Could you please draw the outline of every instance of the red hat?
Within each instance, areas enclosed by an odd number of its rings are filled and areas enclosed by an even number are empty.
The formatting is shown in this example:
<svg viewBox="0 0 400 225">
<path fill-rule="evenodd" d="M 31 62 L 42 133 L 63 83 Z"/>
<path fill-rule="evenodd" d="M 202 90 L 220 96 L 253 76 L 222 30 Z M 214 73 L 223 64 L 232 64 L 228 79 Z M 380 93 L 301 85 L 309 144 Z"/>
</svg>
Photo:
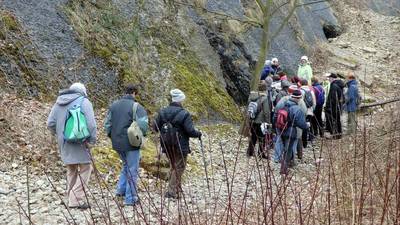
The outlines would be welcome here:
<svg viewBox="0 0 400 225">
<path fill-rule="evenodd" d="M 298 86 L 296 85 L 290 85 L 288 89 L 289 94 L 291 94 L 296 90 L 298 90 Z"/>
</svg>

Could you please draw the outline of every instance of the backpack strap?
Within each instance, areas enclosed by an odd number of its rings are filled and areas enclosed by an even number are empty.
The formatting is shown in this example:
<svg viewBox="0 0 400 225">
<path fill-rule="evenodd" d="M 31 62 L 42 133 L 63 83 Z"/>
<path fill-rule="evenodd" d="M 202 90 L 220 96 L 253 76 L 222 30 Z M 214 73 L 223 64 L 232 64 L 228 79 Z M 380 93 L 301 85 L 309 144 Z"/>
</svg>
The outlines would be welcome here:
<svg viewBox="0 0 400 225">
<path fill-rule="evenodd" d="M 137 119 L 137 111 L 139 103 L 135 102 L 133 104 L 133 111 L 132 116 L 133 114 L 133 120 L 136 121 Z"/>
</svg>

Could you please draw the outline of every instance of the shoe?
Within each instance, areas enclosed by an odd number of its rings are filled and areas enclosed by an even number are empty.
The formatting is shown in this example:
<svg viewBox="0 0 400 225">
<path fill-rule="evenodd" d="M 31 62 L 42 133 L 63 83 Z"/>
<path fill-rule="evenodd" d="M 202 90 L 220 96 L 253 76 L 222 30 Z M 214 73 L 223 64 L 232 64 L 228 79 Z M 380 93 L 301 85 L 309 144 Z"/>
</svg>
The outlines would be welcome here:
<svg viewBox="0 0 400 225">
<path fill-rule="evenodd" d="M 124 203 L 125 208 L 126 207 L 131 207 L 129 206 L 133 207 L 140 204 L 140 201 L 138 200 L 132 203 Z"/>
<path fill-rule="evenodd" d="M 90 208 L 90 205 L 86 203 L 76 206 L 69 206 L 70 209 L 80 209 L 84 210 Z"/>
<path fill-rule="evenodd" d="M 165 193 L 164 197 L 167 198 L 178 199 L 179 198 L 178 195 L 176 195 L 172 194 L 168 192 L 166 193 Z"/>
</svg>

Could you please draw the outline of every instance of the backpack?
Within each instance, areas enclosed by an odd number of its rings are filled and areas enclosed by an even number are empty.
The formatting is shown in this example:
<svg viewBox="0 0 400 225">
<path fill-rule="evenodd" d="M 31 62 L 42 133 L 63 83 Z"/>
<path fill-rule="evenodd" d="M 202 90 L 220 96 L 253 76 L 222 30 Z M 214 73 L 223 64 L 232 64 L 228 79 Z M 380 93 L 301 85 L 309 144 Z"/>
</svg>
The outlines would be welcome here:
<svg viewBox="0 0 400 225">
<path fill-rule="evenodd" d="M 307 108 L 309 108 L 313 106 L 313 99 L 312 94 L 310 90 L 306 90 L 302 89 L 303 90 L 305 94 L 304 95 L 304 101 Z"/>
<path fill-rule="evenodd" d="M 130 145 L 131 145 L 134 147 L 138 147 L 140 148 L 143 142 L 144 135 L 137 122 L 137 111 L 139 103 L 135 102 L 133 104 L 133 121 L 127 131 L 127 134 Z"/>
<path fill-rule="evenodd" d="M 159 129 L 160 130 L 160 134 L 161 144 L 164 150 L 170 151 L 175 149 L 179 149 L 179 128 L 177 128 L 174 124 L 176 119 L 183 109 L 179 110 L 171 120 L 168 120 L 164 123 L 163 123 Z"/>
<path fill-rule="evenodd" d="M 261 110 L 261 106 L 260 101 L 261 97 L 259 97 L 254 101 L 250 101 L 247 108 L 247 115 L 250 120 L 254 120 L 257 116 Z"/>
<path fill-rule="evenodd" d="M 325 94 L 323 88 L 320 86 L 315 86 L 313 87 L 316 98 L 316 105 L 320 106 L 324 104 L 325 100 Z"/>
<path fill-rule="evenodd" d="M 85 116 L 83 112 L 82 113 L 81 105 L 84 99 L 83 95 L 77 99 L 73 102 L 72 106 L 68 108 L 66 118 L 63 135 L 64 135 L 64 139 L 66 142 L 75 143 L 82 143 L 87 140 L 90 136 L 89 130 L 87 125 L 87 121 Z M 78 101 L 79 103 L 77 104 L 74 102 Z"/>
<path fill-rule="evenodd" d="M 282 108 L 277 111 L 277 115 L 275 125 L 276 129 L 277 128 L 282 132 L 286 130 L 288 128 L 289 116 L 289 111 L 290 105 L 289 107 L 286 103 L 283 108 Z"/>
</svg>

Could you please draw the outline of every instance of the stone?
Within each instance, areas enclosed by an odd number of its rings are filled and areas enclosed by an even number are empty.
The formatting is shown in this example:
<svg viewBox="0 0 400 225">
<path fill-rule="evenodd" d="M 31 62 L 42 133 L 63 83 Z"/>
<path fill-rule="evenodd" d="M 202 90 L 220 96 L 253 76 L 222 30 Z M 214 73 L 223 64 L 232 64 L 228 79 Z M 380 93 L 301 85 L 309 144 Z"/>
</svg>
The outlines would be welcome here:
<svg viewBox="0 0 400 225">
<path fill-rule="evenodd" d="M 377 50 L 375 48 L 369 47 L 363 47 L 362 50 L 368 53 L 377 53 Z"/>
<path fill-rule="evenodd" d="M 0 195 L 8 195 L 8 194 L 12 192 L 9 190 L 5 190 L 7 189 L 0 188 Z"/>
<path fill-rule="evenodd" d="M 14 169 L 18 168 L 18 164 L 17 163 L 13 163 L 12 162 L 11 167 Z"/>
</svg>

